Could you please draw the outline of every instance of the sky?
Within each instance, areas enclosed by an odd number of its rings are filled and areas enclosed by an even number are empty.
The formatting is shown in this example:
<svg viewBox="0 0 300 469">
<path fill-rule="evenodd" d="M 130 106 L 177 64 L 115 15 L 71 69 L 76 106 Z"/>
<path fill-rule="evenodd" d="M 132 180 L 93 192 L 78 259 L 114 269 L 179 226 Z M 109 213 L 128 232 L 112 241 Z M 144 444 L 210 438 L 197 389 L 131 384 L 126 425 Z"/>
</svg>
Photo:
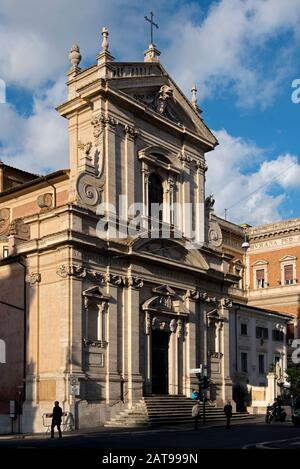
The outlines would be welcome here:
<svg viewBox="0 0 300 469">
<path fill-rule="evenodd" d="M 254 225 L 287 218 L 300 217 L 300 146 L 299 142 L 300 124 L 300 67 L 300 0 L 200 0 L 196 1 L 182 0 L 25 0 L 0 0 L 0 161 L 41 174 L 68 167 L 68 143 L 67 122 L 57 114 L 54 108 L 66 99 L 66 74 L 70 66 L 68 56 L 71 45 L 75 42 L 80 46 L 83 68 L 93 64 L 101 47 L 101 27 L 108 26 L 110 51 L 118 61 L 143 60 L 143 53 L 149 42 L 149 26 L 143 18 L 152 10 L 159 27 L 155 32 L 155 42 L 161 53 L 161 62 L 189 99 L 192 85 L 196 84 L 198 91 L 198 103 L 203 112 L 202 116 L 219 140 L 219 147 L 206 155 L 208 167 L 206 186 L 206 194 L 214 193 L 216 213 L 234 222 Z M 3 98 L 3 82 L 6 86 L 6 103 Z"/>
</svg>

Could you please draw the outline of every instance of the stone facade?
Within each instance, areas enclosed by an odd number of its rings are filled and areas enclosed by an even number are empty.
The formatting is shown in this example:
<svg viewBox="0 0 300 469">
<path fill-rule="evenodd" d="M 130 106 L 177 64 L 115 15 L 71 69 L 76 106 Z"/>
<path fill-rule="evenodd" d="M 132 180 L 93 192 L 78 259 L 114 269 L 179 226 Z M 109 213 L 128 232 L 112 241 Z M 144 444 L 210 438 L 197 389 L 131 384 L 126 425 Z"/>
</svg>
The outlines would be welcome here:
<svg viewBox="0 0 300 469">
<path fill-rule="evenodd" d="M 157 49 L 152 44 L 145 53 L 145 61 L 133 63 L 115 62 L 108 49 L 107 32 L 104 28 L 102 47 L 96 64 L 83 71 L 79 67 L 81 57 L 78 45 L 73 45 L 70 54 L 71 68 L 68 74 L 68 100 L 56 109 L 69 123 L 70 169 L 41 177 L 33 177 L 27 182 L 0 192 L 0 240 L 3 256 L 0 266 L 1 285 L 5 285 L 4 298 L 0 304 L 5 329 L 12 327 L 7 335 L 0 329 L 0 339 L 4 339 L 8 351 L 12 351 L 20 326 L 6 325 L 21 311 L 14 301 L 20 297 L 25 305 L 21 331 L 27 348 L 8 354 L 6 362 L 1 364 L 0 387 L 8 380 L 13 390 L 22 386 L 23 412 L 22 428 L 25 432 L 42 430 L 42 415 L 52 409 L 54 399 L 58 400 L 80 428 L 102 424 L 125 407 L 131 407 L 144 396 L 155 393 L 189 395 L 197 383 L 196 375 L 189 372 L 204 363 L 213 382 L 211 397 L 220 405 L 232 397 L 232 376 L 230 348 L 230 318 L 233 308 L 231 297 L 245 303 L 243 290 L 235 288 L 240 280 L 236 260 L 243 262 L 242 251 L 234 245 L 234 253 L 226 247 L 223 222 L 213 214 L 213 197 L 205 197 L 205 153 L 213 150 L 217 142 L 199 114 L 194 91 L 192 104 L 183 94 L 159 62 Z M 24 369 L 15 376 L 9 371 L 20 360 L 22 350 Z M 162 205 L 162 213 L 153 217 L 151 205 L 154 199 Z M 21 261 L 24 266 L 23 279 L 16 282 L 16 270 Z M 71 380 L 79 381 L 79 391 L 71 392 Z M 7 401 L 16 394 L 14 390 L 1 398 Z M 237 237 L 242 229 L 235 227 Z"/>
</svg>

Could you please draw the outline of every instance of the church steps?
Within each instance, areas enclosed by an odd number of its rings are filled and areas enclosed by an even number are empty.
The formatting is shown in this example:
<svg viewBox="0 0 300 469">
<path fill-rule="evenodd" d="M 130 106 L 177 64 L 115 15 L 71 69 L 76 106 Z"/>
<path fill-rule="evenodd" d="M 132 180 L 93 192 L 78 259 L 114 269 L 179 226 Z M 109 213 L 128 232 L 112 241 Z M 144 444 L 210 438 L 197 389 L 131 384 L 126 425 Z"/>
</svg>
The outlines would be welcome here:
<svg viewBox="0 0 300 469">
<path fill-rule="evenodd" d="M 159 426 L 179 424 L 185 424 L 192 423 L 191 411 L 195 401 L 183 396 L 153 396 L 144 398 L 131 409 L 126 409 L 106 423 L 104 427 L 120 427 Z M 206 421 L 209 422 L 225 421 L 225 416 L 222 407 L 213 407 L 206 404 Z M 232 417 L 234 421 L 242 419 L 249 419 L 253 417 L 246 413 L 234 413 Z M 201 410 L 203 415 L 203 404 L 201 404 Z"/>
</svg>

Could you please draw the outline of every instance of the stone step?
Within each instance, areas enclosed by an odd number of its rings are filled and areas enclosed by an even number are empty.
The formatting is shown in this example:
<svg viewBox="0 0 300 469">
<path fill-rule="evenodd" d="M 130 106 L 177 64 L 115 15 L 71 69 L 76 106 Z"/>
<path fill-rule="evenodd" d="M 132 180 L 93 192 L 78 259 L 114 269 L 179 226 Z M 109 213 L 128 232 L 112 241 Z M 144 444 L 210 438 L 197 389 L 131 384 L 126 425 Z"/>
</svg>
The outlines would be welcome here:
<svg viewBox="0 0 300 469">
<path fill-rule="evenodd" d="M 192 423 L 191 411 L 195 402 L 189 398 L 184 396 L 148 396 L 136 403 L 134 407 L 130 409 L 126 409 L 122 411 L 105 424 L 105 427 L 121 427 L 158 426 L 180 424 Z M 206 421 L 210 422 L 222 421 L 226 420 L 222 407 L 215 407 L 206 404 Z M 234 413 L 231 419 L 236 420 L 254 418 L 246 413 Z M 201 403 L 201 410 L 203 415 L 203 403 Z"/>
</svg>

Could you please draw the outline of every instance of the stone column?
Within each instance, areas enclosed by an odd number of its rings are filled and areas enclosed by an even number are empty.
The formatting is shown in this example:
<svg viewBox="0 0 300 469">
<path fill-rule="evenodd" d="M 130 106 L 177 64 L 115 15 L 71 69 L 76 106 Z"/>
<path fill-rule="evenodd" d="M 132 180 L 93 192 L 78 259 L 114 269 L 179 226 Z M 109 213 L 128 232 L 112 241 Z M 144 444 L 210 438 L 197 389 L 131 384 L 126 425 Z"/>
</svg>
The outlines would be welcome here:
<svg viewBox="0 0 300 469">
<path fill-rule="evenodd" d="M 128 404 L 130 409 L 134 402 L 140 400 L 143 394 L 142 383 L 142 378 L 140 374 L 140 365 L 139 361 L 140 357 L 139 351 L 140 347 L 140 329 L 139 325 L 140 319 L 140 295 L 139 290 L 143 285 L 143 280 L 131 276 L 126 279 L 126 283 L 128 291 L 127 300 L 127 335 L 128 339 L 127 346 L 127 354 L 128 386 Z"/>
<path fill-rule="evenodd" d="M 200 325 L 199 330 L 200 328 L 200 335 L 199 339 L 197 343 L 197 347 L 199 348 L 200 354 L 200 361 L 203 365 L 207 365 L 207 327 L 208 329 L 207 320 L 207 314 L 205 307 L 203 303 L 200 303 L 200 315 L 199 319 Z"/>
<path fill-rule="evenodd" d="M 145 330 L 145 358 L 144 356 L 145 362 L 145 394 L 151 394 L 152 389 L 151 386 L 152 364 L 151 341 L 151 334 L 152 330 L 151 325 L 151 314 L 148 310 L 145 313 L 145 326 L 144 324 Z"/>
<path fill-rule="evenodd" d="M 198 368 L 200 364 L 196 360 L 196 325 L 197 321 L 196 314 L 196 302 L 198 299 L 198 294 L 196 291 L 188 290 L 186 294 L 186 309 L 189 313 L 188 320 L 186 327 L 185 347 L 186 351 L 185 370 L 185 388 L 184 392 L 186 396 L 190 396 L 193 388 L 197 388 L 198 382 L 196 376 L 190 374 L 190 369 Z"/>
<path fill-rule="evenodd" d="M 149 171 L 148 169 L 144 162 L 142 162 L 142 193 L 143 213 L 143 218 L 142 222 L 143 228 L 147 229 L 148 227 L 148 222 L 149 206 L 149 202 L 148 197 L 149 199 L 148 188 Z"/>
<path fill-rule="evenodd" d="M 116 127 L 116 123 L 115 119 L 110 116 L 106 116 L 104 120 L 105 130 L 105 158 L 106 186 L 105 194 L 106 208 L 107 212 L 112 216 L 112 220 L 116 219 L 114 213 L 110 213 L 109 204 L 113 206 L 117 209 L 116 181 L 116 146 L 115 148 L 116 141 L 116 137 L 115 133 Z"/>
<path fill-rule="evenodd" d="M 107 288 L 106 292 L 109 297 L 109 306 L 108 311 L 102 304 L 102 314 L 106 314 L 106 338 L 103 339 L 108 342 L 107 349 L 106 378 L 106 399 L 108 403 L 112 401 L 120 399 L 120 378 L 118 359 L 118 323 L 119 319 L 118 310 L 120 306 L 118 295 L 118 290 L 123 287 L 123 281 L 122 277 L 118 275 L 114 276 L 110 274 L 107 277 Z"/>
<path fill-rule="evenodd" d="M 188 238 L 192 238 L 192 211 L 190 205 L 190 167 L 191 159 L 183 151 L 180 155 L 179 159 L 181 160 L 183 172 L 182 175 L 182 230 L 184 235 Z"/>
<path fill-rule="evenodd" d="M 221 342 L 221 352 L 223 355 L 223 365 L 222 369 L 223 385 L 222 396 L 223 402 L 225 402 L 232 399 L 232 381 L 230 375 L 230 342 L 229 319 L 229 311 L 226 305 L 226 299 L 224 303 L 221 299 L 222 303 L 222 315 L 224 319 L 222 323 L 222 330 L 223 334 L 221 334 L 222 339 Z"/>
<path fill-rule="evenodd" d="M 197 192 L 196 193 L 196 218 L 195 223 L 196 239 L 197 243 L 202 245 L 205 240 L 205 213 L 204 206 L 205 202 L 204 185 L 205 179 L 204 172 L 208 169 L 204 161 L 201 161 L 196 163 L 197 172 L 196 173 Z"/>
<path fill-rule="evenodd" d="M 135 194 L 136 178 L 135 169 L 136 164 L 135 145 L 135 140 L 138 134 L 137 129 L 133 126 L 129 125 L 125 125 L 124 132 L 125 130 L 125 184 L 127 200 L 126 215 L 126 219 L 128 219 L 128 208 L 134 203 L 136 199 Z"/>
</svg>

